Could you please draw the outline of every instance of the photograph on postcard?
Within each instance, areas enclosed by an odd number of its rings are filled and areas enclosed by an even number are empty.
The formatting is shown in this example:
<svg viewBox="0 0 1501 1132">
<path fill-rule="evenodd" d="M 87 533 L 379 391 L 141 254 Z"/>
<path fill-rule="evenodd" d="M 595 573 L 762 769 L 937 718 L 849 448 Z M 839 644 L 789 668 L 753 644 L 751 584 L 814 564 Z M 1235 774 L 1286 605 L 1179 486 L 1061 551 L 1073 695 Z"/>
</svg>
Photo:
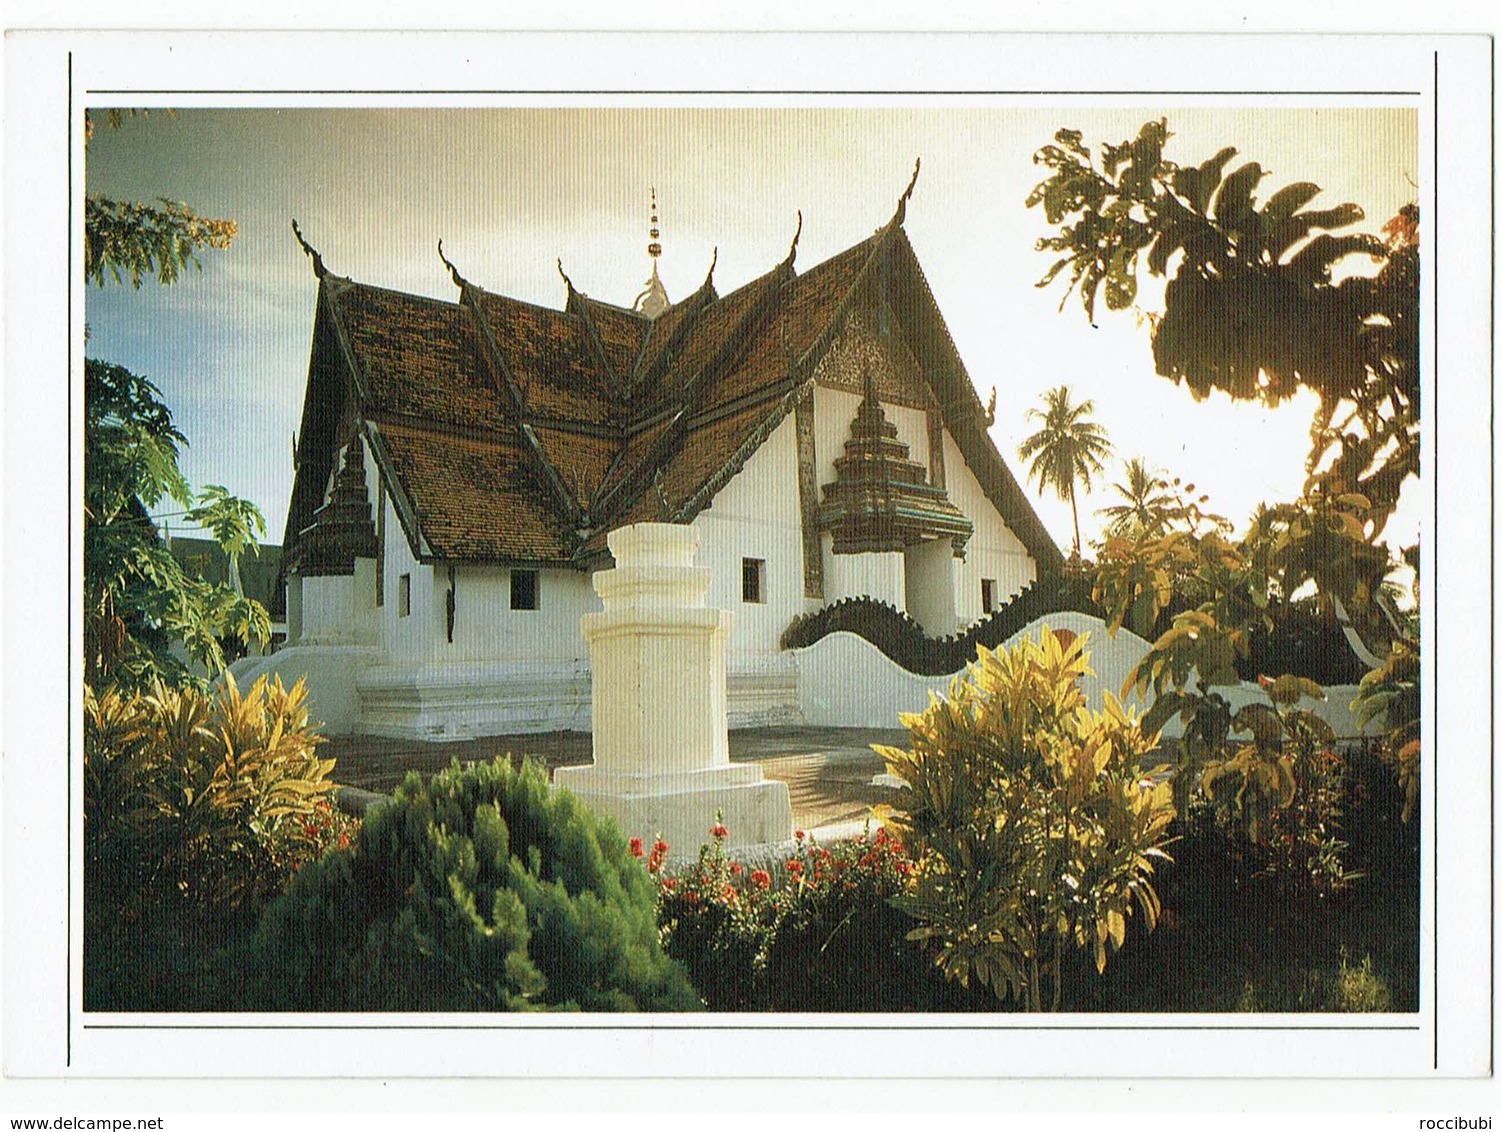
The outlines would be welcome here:
<svg viewBox="0 0 1501 1132">
<path fill-rule="evenodd" d="M 1420 606 L 1419 115 L 1413 100 L 1254 104 L 890 99 L 885 104 L 221 108 L 90 101 L 83 112 L 82 1010 L 90 1012 L 760 1012 L 801 1014 L 1413 1014 L 1420 1003 Z"/>
</svg>

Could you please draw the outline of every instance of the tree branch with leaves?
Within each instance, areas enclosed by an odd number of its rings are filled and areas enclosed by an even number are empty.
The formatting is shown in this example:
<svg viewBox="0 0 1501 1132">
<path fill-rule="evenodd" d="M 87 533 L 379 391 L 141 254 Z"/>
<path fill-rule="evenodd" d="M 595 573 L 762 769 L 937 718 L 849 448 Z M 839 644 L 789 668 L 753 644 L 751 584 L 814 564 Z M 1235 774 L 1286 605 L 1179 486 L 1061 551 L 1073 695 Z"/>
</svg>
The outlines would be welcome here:
<svg viewBox="0 0 1501 1132">
<path fill-rule="evenodd" d="M 1197 165 L 1178 164 L 1163 154 L 1171 135 L 1165 119 L 1144 123 L 1135 138 L 1090 149 L 1078 130 L 1061 129 L 1033 158 L 1049 172 L 1027 198 L 1057 231 L 1037 242 L 1038 251 L 1059 253 L 1037 286 L 1067 281 L 1060 310 L 1074 293 L 1092 322 L 1102 288 L 1108 310 L 1135 306 L 1142 274 L 1165 280 L 1160 310 L 1146 311 L 1156 372 L 1202 398 L 1214 391 L 1273 407 L 1304 388 L 1318 395 L 1300 499 L 1262 507 L 1244 538 L 1232 543 L 1221 530 L 1205 536 L 1176 522 L 1155 539 L 1106 541 L 1094 593 L 1113 610 L 1113 624 L 1152 625 L 1185 580 L 1206 590 L 1196 609 L 1178 615 L 1127 683 L 1158 695 L 1157 726 L 1176 710 L 1188 726 L 1188 745 L 1207 759 L 1234 723 L 1214 685 L 1233 682 L 1230 664 L 1258 622 L 1270 629 L 1273 605 L 1308 589 L 1359 637 L 1366 655 L 1387 656 L 1361 695 L 1368 706 L 1404 707 L 1385 721 L 1413 761 L 1409 723 L 1416 718 L 1416 629 L 1385 600 L 1397 559 L 1381 539 L 1404 486 L 1419 471 L 1418 211 L 1409 204 L 1385 225 L 1381 235 L 1350 229 L 1365 218 L 1359 205 L 1311 208 L 1321 188 L 1308 180 L 1286 185 L 1257 201 L 1268 174 L 1257 162 L 1234 164 L 1238 150 L 1228 145 Z"/>
<path fill-rule="evenodd" d="M 179 683 L 188 671 L 171 649 L 174 641 L 213 675 L 222 671 L 233 652 L 270 639 L 268 611 L 231 585 L 216 585 L 188 575 L 159 536 L 149 512 L 162 503 L 176 503 L 187 519 L 208 531 L 228 555 L 234 579 L 240 555 L 257 552 L 257 537 L 265 535 L 265 519 L 255 506 L 215 484 L 196 494 L 179 468 L 179 455 L 186 442 L 155 384 L 118 365 L 92 358 L 85 361 L 84 410 L 84 633 L 86 682 L 95 686 L 112 683 L 143 689 L 162 676 Z M 226 249 L 236 234 L 235 221 L 202 218 L 182 203 L 162 199 L 158 205 L 117 202 L 96 194 L 85 200 L 85 276 L 99 287 L 128 280 L 134 288 L 153 276 L 162 286 L 174 283 L 202 249 Z M 118 128 L 131 111 L 105 111 L 110 128 Z M 93 136 L 93 114 L 85 115 L 86 140 Z"/>
</svg>

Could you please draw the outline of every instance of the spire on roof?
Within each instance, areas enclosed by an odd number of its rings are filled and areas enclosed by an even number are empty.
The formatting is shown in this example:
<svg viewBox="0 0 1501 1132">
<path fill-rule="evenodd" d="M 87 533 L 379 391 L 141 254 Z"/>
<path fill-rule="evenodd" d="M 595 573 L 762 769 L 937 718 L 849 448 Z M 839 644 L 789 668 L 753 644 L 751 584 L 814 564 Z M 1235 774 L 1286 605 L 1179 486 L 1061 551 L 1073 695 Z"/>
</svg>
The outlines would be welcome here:
<svg viewBox="0 0 1501 1132">
<path fill-rule="evenodd" d="M 797 212 L 797 226 L 787 255 L 784 261 L 788 266 L 795 262 L 797 250 L 803 224 L 803 216 L 800 208 Z"/>
<path fill-rule="evenodd" d="M 654 185 L 651 190 L 651 204 L 648 253 L 652 261 L 652 273 L 643 290 L 634 301 L 633 308 L 654 319 L 670 306 L 671 302 L 659 277 L 657 263 L 662 252 L 655 190 Z"/>
<path fill-rule="evenodd" d="M 654 259 L 660 258 L 662 249 L 659 240 L 660 234 L 658 223 L 657 205 L 654 185 L 651 190 L 651 208 L 649 233 L 651 241 L 648 245 L 648 255 Z"/>
<path fill-rule="evenodd" d="M 557 271 L 565 283 L 571 296 L 577 291 L 568 275 L 564 270 L 560 257 L 557 258 Z"/>
<path fill-rule="evenodd" d="M 915 162 L 913 173 L 908 185 L 899 199 L 895 214 L 891 223 L 891 227 L 901 227 L 904 222 L 906 205 L 912 195 L 920 170 L 920 156 Z"/>
<path fill-rule="evenodd" d="M 442 248 L 442 242 L 440 237 L 437 247 L 439 258 L 448 269 L 454 285 L 462 289 L 469 285 L 467 280 L 462 277 L 455 266 L 445 255 Z"/>
<path fill-rule="evenodd" d="M 312 260 L 315 276 L 320 280 L 329 272 L 324 264 L 320 253 L 307 242 L 301 232 L 297 220 L 293 217 L 291 224 L 294 234 L 306 255 Z"/>
</svg>

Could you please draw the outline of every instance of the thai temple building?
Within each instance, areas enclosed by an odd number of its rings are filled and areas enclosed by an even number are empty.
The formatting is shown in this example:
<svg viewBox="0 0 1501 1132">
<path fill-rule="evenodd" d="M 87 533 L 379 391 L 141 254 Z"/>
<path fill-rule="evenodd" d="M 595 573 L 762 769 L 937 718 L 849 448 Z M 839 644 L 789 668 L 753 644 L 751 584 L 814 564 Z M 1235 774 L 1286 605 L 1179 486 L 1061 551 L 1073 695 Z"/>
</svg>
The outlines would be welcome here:
<svg viewBox="0 0 1501 1132">
<path fill-rule="evenodd" d="M 720 295 L 710 268 L 699 289 L 673 302 L 656 271 L 662 248 L 653 193 L 649 282 L 630 307 L 591 298 L 562 273 L 559 310 L 486 291 L 445 259 L 457 294 L 448 301 L 402 293 L 335 275 L 305 241 L 319 284 L 282 563 L 287 643 L 275 656 L 241 663 L 309 677 L 315 712 L 328 731 L 432 739 L 589 727 L 590 671 L 579 618 L 600 608 L 590 577 L 611 565 L 607 534 L 642 520 L 691 525 L 698 536 L 696 565 L 709 571 L 708 604 L 734 613 L 727 654 L 730 725 L 800 721 L 809 696 L 827 702 L 839 688 L 805 686 L 816 677 L 781 640 L 794 619 L 855 596 L 895 605 L 932 637 L 952 635 L 998 609 L 1030 582 L 1061 571 L 1064 561 L 987 432 L 995 411 L 982 405 L 902 226 L 912 186 L 872 237 L 807 270 L 797 269 L 797 235 L 784 259 L 758 278 Z"/>
</svg>

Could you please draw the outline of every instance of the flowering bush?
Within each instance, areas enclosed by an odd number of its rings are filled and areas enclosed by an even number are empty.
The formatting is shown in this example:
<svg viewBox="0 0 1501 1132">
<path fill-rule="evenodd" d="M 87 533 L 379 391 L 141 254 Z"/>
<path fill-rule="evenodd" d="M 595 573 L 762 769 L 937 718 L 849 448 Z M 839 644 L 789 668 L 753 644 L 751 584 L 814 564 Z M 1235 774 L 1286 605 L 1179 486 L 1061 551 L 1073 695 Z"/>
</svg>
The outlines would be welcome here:
<svg viewBox="0 0 1501 1132">
<path fill-rule="evenodd" d="M 886 1011 L 964 1008 L 975 1004 L 945 984 L 919 946 L 906 940 L 913 921 L 890 902 L 906 888 L 914 866 L 904 846 L 884 828 L 822 846 L 798 830 L 792 854 L 775 861 L 746 866 L 725 852 L 728 829 L 717 819 L 694 863 L 670 876 L 660 870 L 666 847 L 644 863 L 658 878 L 659 918 L 666 952 L 684 964 L 708 1006 L 713 1010 L 834 1011 Z"/>
<path fill-rule="evenodd" d="M 293 874 L 310 860 L 315 860 L 331 849 L 349 849 L 361 825 L 361 819 L 340 810 L 328 798 L 320 798 L 314 805 L 312 811 L 298 822 L 297 835 L 301 851 L 288 861 L 288 873 Z"/>
<path fill-rule="evenodd" d="M 658 883 L 658 919 L 667 955 L 682 962 L 707 1005 L 714 1010 L 750 1010 L 763 1008 L 765 949 L 777 917 L 769 894 L 770 876 L 762 870 L 747 871 L 725 854 L 724 844 L 729 832 L 717 818 L 707 843 L 701 846 L 696 862 L 673 877 L 661 872 L 668 846 L 659 836 L 645 864 Z"/>
<path fill-rule="evenodd" d="M 778 923 L 768 942 L 765 962 L 768 1009 L 793 1012 L 832 1011 L 844 1012 L 930 1009 L 949 998 L 921 946 L 906 939 L 915 922 L 891 903 L 907 889 L 914 866 L 903 844 L 882 826 L 857 838 L 820 845 L 807 838 L 797 839 L 796 852 L 786 863 L 787 881 L 777 894 Z"/>
</svg>

